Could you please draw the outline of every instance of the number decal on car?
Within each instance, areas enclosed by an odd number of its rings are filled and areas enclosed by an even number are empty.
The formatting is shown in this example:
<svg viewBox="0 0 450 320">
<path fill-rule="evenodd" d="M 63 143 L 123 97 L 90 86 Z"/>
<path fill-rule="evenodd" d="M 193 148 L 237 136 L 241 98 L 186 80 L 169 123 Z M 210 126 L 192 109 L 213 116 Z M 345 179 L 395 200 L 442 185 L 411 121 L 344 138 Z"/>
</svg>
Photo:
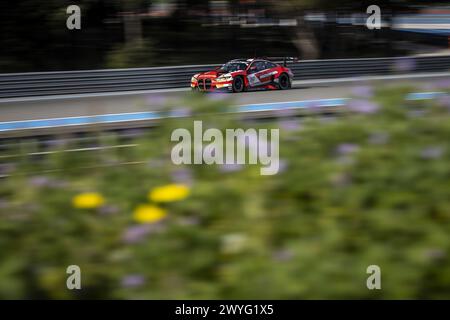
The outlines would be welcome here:
<svg viewBox="0 0 450 320">
<path fill-rule="evenodd" d="M 251 74 L 247 76 L 248 80 L 250 86 L 255 86 L 259 84 L 260 82 L 256 75 L 257 74 Z"/>
</svg>

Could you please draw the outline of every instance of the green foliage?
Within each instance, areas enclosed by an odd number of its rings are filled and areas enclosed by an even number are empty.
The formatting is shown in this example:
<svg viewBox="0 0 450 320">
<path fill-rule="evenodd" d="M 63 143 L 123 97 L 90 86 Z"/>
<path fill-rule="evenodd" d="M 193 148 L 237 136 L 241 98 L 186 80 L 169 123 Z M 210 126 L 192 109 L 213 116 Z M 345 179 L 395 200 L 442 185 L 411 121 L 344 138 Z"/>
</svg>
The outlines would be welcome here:
<svg viewBox="0 0 450 320">
<path fill-rule="evenodd" d="M 104 149 L 100 151 L 60 152 L 38 162 L 23 156 L 12 173 L 0 185 L 0 298 L 142 298 L 146 299 L 181 298 L 269 299 L 364 298 L 450 298 L 450 174 L 448 142 L 450 138 L 449 109 L 435 101 L 404 102 L 405 90 L 383 90 L 375 96 L 380 109 L 374 114 L 346 114 L 330 120 L 312 116 L 301 123 L 298 129 L 287 126 L 285 118 L 262 122 L 244 122 L 235 115 L 218 113 L 230 107 L 228 101 L 193 96 L 184 102 L 193 109 L 192 117 L 167 119 L 143 138 L 133 141 L 137 147 Z M 286 167 L 276 176 L 260 176 L 258 166 L 250 165 L 231 171 L 218 166 L 197 165 L 177 167 L 170 161 L 170 134 L 174 128 L 191 128 L 193 120 L 204 120 L 204 126 L 220 128 L 280 128 L 280 156 Z M 162 205 L 168 212 L 168 218 L 156 224 L 142 226 L 133 221 L 132 214 L 135 207 L 148 201 L 147 192 L 154 187 L 179 181 L 184 183 L 192 182 L 190 196 L 184 200 Z M 71 200 L 74 195 L 89 191 L 100 192 L 107 202 L 100 209 L 84 210 L 73 208 Z M 66 287 L 66 267 L 73 264 L 80 265 L 82 272 L 82 291 L 69 291 Z M 380 266 L 382 274 L 382 290 L 368 290 L 366 268 L 374 264 Z M 100 136 L 103 146 L 118 144 Z"/>
</svg>

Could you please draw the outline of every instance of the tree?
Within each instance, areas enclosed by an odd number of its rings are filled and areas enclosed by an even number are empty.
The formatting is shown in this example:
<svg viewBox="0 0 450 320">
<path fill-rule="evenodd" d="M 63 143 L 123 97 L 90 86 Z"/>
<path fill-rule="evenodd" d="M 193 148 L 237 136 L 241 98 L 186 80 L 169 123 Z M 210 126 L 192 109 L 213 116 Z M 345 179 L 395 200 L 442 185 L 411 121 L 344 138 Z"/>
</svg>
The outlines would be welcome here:
<svg viewBox="0 0 450 320">
<path fill-rule="evenodd" d="M 319 49 L 318 42 L 310 26 L 305 21 L 305 15 L 312 10 L 319 11 L 325 13 L 339 13 L 337 12 L 353 13 L 357 12 L 361 13 L 365 13 L 367 7 L 373 4 L 373 0 L 362 0 L 358 1 L 350 0 L 336 0 L 332 1 L 326 0 L 288 0 L 284 1 L 270 0 L 266 0 L 267 5 L 274 14 L 278 14 L 284 17 L 290 17 L 295 18 L 298 25 L 291 30 L 295 34 L 293 42 L 301 53 L 303 58 L 308 59 L 318 58 L 320 54 Z M 390 17 L 395 12 L 410 8 L 412 5 L 419 4 L 423 5 L 425 1 L 409 0 L 380 0 L 375 3 L 382 8 L 382 12 L 388 11 L 386 17 Z M 430 0 L 429 3 L 436 2 Z"/>
</svg>

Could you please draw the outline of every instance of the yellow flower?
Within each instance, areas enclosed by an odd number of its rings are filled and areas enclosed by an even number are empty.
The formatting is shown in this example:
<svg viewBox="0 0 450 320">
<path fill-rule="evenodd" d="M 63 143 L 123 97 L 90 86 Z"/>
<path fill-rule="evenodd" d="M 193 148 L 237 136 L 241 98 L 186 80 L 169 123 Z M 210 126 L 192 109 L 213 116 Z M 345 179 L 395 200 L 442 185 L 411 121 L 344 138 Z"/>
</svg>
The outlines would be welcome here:
<svg viewBox="0 0 450 320">
<path fill-rule="evenodd" d="M 160 208 L 153 205 L 152 205 L 142 204 L 144 205 L 139 205 L 135 210 L 133 216 L 136 221 L 140 223 L 155 223 L 163 219 L 167 216 L 167 212 L 163 209 Z"/>
<path fill-rule="evenodd" d="M 190 191 L 188 186 L 181 184 L 168 184 L 168 185 L 157 187 L 149 192 L 148 196 L 151 201 L 158 202 L 169 202 L 181 200 L 185 199 L 189 194 Z"/>
<path fill-rule="evenodd" d="M 72 203 L 75 208 L 84 209 L 92 209 L 97 208 L 103 205 L 105 201 L 102 195 L 98 193 L 92 192 L 90 193 L 82 193 L 77 195 L 72 199 Z"/>
</svg>

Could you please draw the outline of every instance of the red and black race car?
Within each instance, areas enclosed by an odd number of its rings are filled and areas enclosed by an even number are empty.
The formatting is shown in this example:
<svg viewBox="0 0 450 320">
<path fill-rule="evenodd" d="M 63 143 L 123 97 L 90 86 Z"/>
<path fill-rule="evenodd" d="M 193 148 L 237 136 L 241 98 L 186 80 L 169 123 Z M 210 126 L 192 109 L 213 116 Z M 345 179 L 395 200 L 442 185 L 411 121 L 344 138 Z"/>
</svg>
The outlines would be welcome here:
<svg viewBox="0 0 450 320">
<path fill-rule="evenodd" d="M 286 65 L 288 59 L 292 60 L 295 58 L 284 58 L 283 65 L 264 59 L 238 59 L 232 60 L 212 71 L 195 74 L 191 79 L 191 86 L 192 90 L 205 91 L 209 92 L 213 91 L 241 92 L 249 90 L 274 89 L 280 89 L 285 90 L 291 88 L 292 81 L 294 76 L 292 72 Z"/>
</svg>

